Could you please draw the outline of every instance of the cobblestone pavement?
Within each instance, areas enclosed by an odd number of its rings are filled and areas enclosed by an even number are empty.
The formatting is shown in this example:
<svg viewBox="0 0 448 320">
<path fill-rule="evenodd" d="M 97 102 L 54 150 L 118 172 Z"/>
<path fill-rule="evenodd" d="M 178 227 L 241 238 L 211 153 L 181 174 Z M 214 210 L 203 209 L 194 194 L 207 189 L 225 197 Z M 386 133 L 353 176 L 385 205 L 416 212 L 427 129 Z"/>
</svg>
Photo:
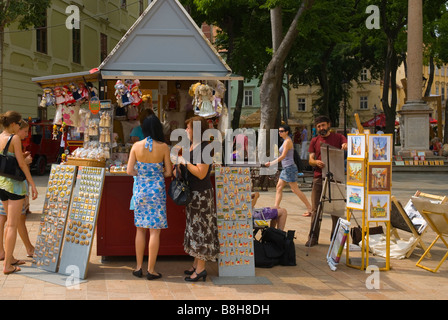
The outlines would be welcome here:
<svg viewBox="0 0 448 320">
<path fill-rule="evenodd" d="M 159 257 L 156 268 L 162 271 L 163 278 L 156 281 L 149 281 L 132 277 L 131 272 L 135 263 L 134 258 L 113 258 L 104 263 L 96 254 L 96 249 L 93 245 L 87 280 L 76 287 L 67 287 L 27 276 L 19 273 L 6 276 L 0 273 L 0 299 L 103 299 L 107 300 L 118 299 L 208 300 L 307 300 L 312 299 L 337 300 L 440 299 L 448 299 L 448 263 L 444 263 L 436 274 L 414 266 L 423 252 L 417 248 L 409 259 L 391 259 L 391 270 L 379 272 L 379 288 L 368 289 L 372 274 L 348 266 L 342 261 L 336 271 L 331 271 L 325 259 L 330 242 L 329 237 L 331 222 L 330 216 L 324 214 L 319 245 L 311 248 L 308 255 L 305 245 L 310 225 L 310 219 L 302 216 L 306 208 L 291 191 L 285 190 L 282 205 L 288 212 L 287 229 L 296 230 L 295 242 L 297 266 L 291 267 L 278 266 L 268 269 L 256 268 L 256 276 L 268 279 L 272 284 L 242 285 L 217 285 L 209 279 L 218 276 L 218 268 L 216 263 L 208 263 L 207 268 L 209 276 L 206 282 L 196 283 L 185 283 L 183 270 L 191 266 L 191 260 L 187 257 Z M 446 173 L 393 173 L 392 194 L 405 204 L 418 189 L 424 192 L 443 195 L 448 193 Z M 32 213 L 28 218 L 27 225 L 32 243 L 36 241 L 48 176 L 36 177 L 40 198 L 30 204 Z M 447 250 L 440 241 L 431 252 L 432 258 L 425 261 L 429 265 L 435 265 Z M 272 188 L 267 192 L 262 192 L 257 206 L 268 206 L 274 204 L 275 192 Z M 31 258 L 26 258 L 26 251 L 19 237 L 14 256 L 27 261 L 26 266 L 30 266 Z M 428 245 L 436 236 L 431 230 L 422 238 Z M 305 194 L 310 197 L 311 192 L 307 190 Z"/>
</svg>

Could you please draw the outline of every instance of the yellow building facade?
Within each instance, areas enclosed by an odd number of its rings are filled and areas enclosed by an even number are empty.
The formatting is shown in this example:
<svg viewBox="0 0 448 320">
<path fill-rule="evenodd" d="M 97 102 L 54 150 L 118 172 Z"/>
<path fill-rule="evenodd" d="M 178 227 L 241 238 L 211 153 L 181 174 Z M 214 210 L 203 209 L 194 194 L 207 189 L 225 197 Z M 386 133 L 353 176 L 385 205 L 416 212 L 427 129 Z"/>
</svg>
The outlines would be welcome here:
<svg viewBox="0 0 448 320">
<path fill-rule="evenodd" d="M 383 112 L 381 100 L 383 87 L 381 80 L 377 80 L 372 78 L 369 70 L 365 69 L 360 74 L 358 82 L 353 81 L 346 101 L 347 127 L 349 133 L 351 128 L 356 126 L 354 114 L 358 113 L 361 123 L 371 119 Z M 319 96 L 320 87 L 316 85 L 312 86 L 301 86 L 291 89 L 289 94 L 290 102 L 290 118 L 292 123 L 299 123 L 306 126 L 309 133 L 314 124 L 314 118 L 317 112 L 317 108 L 314 105 Z M 401 109 L 405 101 L 404 89 L 401 80 L 404 76 L 404 68 L 400 67 L 397 73 L 397 111 Z M 339 123 L 338 131 L 342 132 L 344 126 L 343 103 L 341 101 Z"/>
<path fill-rule="evenodd" d="M 19 112 L 25 117 L 30 117 L 42 116 L 42 112 L 38 107 L 43 91 L 39 86 L 32 82 L 30 78 L 43 76 L 86 71 L 99 66 L 101 62 L 116 45 L 128 29 L 129 29 L 152 0 L 52 0 L 51 7 L 46 10 L 46 25 L 37 27 L 47 27 L 25 31 L 19 31 L 17 24 L 12 24 L 5 31 L 3 71 L 3 94 L 0 102 L 2 111 L 15 110 Z M 54 114 L 54 110 L 48 110 L 47 118 L 51 119 Z M 74 24 L 76 16 L 80 21 L 79 28 Z M 71 29 L 67 25 L 76 27 Z"/>
</svg>

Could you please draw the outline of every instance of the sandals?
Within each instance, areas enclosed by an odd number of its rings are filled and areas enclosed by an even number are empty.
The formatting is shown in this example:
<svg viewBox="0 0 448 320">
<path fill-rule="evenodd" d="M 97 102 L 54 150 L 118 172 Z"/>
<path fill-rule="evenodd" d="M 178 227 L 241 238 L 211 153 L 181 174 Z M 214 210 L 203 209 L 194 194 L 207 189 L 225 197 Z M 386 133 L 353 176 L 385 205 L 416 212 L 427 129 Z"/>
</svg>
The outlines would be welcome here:
<svg viewBox="0 0 448 320">
<path fill-rule="evenodd" d="M 26 264 L 26 262 L 22 260 L 16 260 L 16 262 L 12 263 L 11 264 L 11 265 L 16 266 L 22 265 Z"/>
<path fill-rule="evenodd" d="M 311 217 L 312 215 L 313 214 L 309 211 L 306 212 L 301 216 L 306 217 Z"/>
<path fill-rule="evenodd" d="M 20 268 L 16 266 L 13 267 L 15 268 L 11 271 L 7 272 L 3 272 L 4 274 L 5 275 L 9 275 L 22 270 L 20 269 L 22 268 Z"/>
</svg>

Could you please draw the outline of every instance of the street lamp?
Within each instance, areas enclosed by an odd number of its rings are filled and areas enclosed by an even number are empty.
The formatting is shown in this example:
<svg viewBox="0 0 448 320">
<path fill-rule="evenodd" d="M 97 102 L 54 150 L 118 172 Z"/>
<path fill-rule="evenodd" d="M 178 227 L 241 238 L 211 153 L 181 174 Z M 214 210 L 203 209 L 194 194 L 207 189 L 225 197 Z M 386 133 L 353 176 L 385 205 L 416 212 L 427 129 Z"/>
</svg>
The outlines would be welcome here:
<svg viewBox="0 0 448 320">
<path fill-rule="evenodd" d="M 373 107 L 374 115 L 374 132 L 376 135 L 376 130 L 377 132 L 376 127 L 377 127 L 376 125 L 377 123 L 376 118 L 377 112 L 376 114 L 377 108 L 375 103 Z"/>
</svg>

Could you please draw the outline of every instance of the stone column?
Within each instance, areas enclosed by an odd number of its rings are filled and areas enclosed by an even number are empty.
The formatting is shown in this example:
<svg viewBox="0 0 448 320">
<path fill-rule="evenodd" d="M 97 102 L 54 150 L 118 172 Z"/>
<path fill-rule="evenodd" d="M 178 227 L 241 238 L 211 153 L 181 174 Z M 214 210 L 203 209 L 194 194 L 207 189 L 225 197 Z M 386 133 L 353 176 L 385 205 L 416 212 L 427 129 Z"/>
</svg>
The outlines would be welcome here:
<svg viewBox="0 0 448 320">
<path fill-rule="evenodd" d="M 407 151 L 411 150 L 424 151 L 429 150 L 429 116 L 432 110 L 422 99 L 423 91 L 422 85 L 423 75 L 423 15 L 422 0 L 409 0 L 408 3 L 407 62 L 408 66 L 407 87 L 407 100 L 399 114 L 401 115 L 400 122 L 400 131 L 402 143 L 402 151 Z"/>
</svg>

